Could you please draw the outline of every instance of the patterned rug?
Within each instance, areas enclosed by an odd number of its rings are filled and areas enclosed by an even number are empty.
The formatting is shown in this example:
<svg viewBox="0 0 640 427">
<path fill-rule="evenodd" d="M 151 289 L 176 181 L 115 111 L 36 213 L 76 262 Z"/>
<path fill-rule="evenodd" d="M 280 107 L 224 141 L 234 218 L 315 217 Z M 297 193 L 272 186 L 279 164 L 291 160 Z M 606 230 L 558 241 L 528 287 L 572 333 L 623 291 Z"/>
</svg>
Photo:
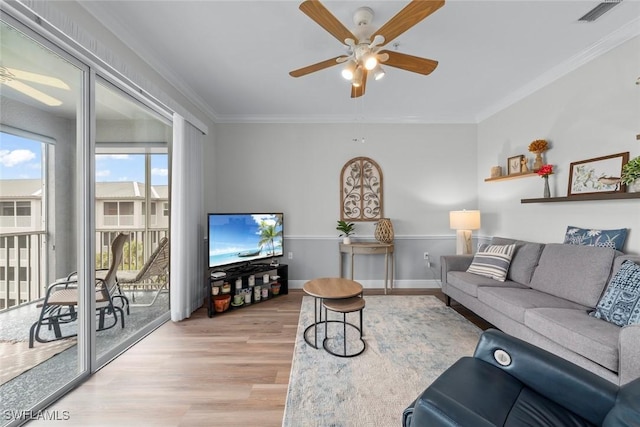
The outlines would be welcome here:
<svg viewBox="0 0 640 427">
<path fill-rule="evenodd" d="M 284 427 L 328 426 L 343 427 L 388 427 L 400 425 L 403 411 L 436 377 L 462 356 L 472 355 L 479 337 L 481 330 L 433 296 L 365 296 L 366 304 L 364 311 L 364 338 L 368 346 L 362 355 L 349 359 L 332 356 L 323 349 L 316 350 L 305 343 L 302 335 L 306 326 L 313 322 L 314 311 L 313 298 L 305 296 L 302 303 L 283 422 Z M 340 327 L 330 323 L 329 336 L 341 335 Z M 346 316 L 349 322 L 358 323 L 357 313 Z M 340 315 L 329 312 L 329 319 L 338 319 Z M 321 325 L 319 343 L 325 335 Z M 354 338 L 347 329 L 348 343 Z M 313 332 L 308 335 L 313 340 Z"/>
<path fill-rule="evenodd" d="M 12 379 L 49 359 L 59 353 L 76 344 L 77 340 L 75 338 L 71 338 L 44 344 L 39 343 L 33 348 L 28 348 L 28 341 L 6 341 L 0 342 L 0 385 L 7 383 Z"/>
</svg>

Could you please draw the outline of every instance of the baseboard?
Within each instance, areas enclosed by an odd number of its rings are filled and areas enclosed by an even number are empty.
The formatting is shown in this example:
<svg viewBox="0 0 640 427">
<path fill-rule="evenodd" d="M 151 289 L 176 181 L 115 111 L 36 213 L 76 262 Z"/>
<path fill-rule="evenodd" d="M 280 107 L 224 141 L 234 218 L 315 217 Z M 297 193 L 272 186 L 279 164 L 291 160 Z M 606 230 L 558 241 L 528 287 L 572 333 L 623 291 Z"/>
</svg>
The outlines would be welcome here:
<svg viewBox="0 0 640 427">
<path fill-rule="evenodd" d="M 401 289 L 437 289 L 441 288 L 441 284 L 439 280 L 430 279 L 428 280 L 396 280 L 394 283 L 394 288 Z M 384 280 L 357 280 L 366 289 L 384 289 Z M 303 285 L 309 280 L 289 280 L 288 283 L 289 289 L 302 289 Z"/>
</svg>

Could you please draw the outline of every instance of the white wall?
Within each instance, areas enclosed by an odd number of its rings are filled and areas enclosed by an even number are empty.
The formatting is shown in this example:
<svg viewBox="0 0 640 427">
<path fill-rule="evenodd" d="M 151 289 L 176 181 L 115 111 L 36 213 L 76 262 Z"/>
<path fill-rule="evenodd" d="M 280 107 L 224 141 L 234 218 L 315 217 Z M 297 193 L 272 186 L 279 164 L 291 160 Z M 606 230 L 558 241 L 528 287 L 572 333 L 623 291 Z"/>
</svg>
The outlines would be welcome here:
<svg viewBox="0 0 640 427">
<path fill-rule="evenodd" d="M 550 179 L 552 196 L 567 196 L 569 165 L 573 162 L 628 151 L 631 158 L 640 155 L 640 143 L 634 136 L 640 132 L 640 88 L 634 84 L 640 73 L 640 37 L 636 37 L 590 62 L 512 106 L 483 121 L 478 127 L 478 181 L 479 206 L 482 212 L 482 233 L 488 235 L 501 235 L 543 242 L 562 242 L 566 226 L 572 225 L 588 228 L 630 228 L 625 252 L 640 253 L 640 200 L 623 200 L 527 204 L 521 204 L 519 199 L 542 197 L 543 181 L 538 176 L 488 183 L 483 182 L 493 165 L 501 165 L 506 169 L 506 158 L 520 154 L 532 156 L 526 149 L 532 140 L 541 138 L 550 141 L 551 148 L 545 155 L 546 162 L 554 165 L 555 173 Z"/>
<path fill-rule="evenodd" d="M 334 275 L 338 273 L 336 221 L 340 218 L 340 172 L 345 163 L 353 157 L 364 156 L 374 159 L 382 168 L 384 193 L 384 215 L 392 220 L 396 236 L 398 280 L 412 282 L 433 279 L 433 271 L 424 269 L 422 261 L 423 251 L 430 251 L 432 260 L 437 261 L 440 254 L 455 251 L 454 233 L 449 229 L 448 214 L 450 209 L 477 208 L 476 163 L 476 125 L 372 124 L 363 125 L 339 124 L 216 124 L 216 147 L 208 146 L 204 155 L 210 162 L 206 170 L 205 206 L 210 211 L 224 212 L 261 211 L 285 211 L 285 250 L 294 252 L 290 273 L 292 280 L 303 280 L 319 275 Z M 382 278 L 379 260 L 363 260 L 359 277 L 374 280 Z M 357 223 L 356 228 L 358 238 L 372 238 L 374 227 L 372 223 Z M 365 136 L 365 143 L 353 142 L 352 138 Z"/>
</svg>

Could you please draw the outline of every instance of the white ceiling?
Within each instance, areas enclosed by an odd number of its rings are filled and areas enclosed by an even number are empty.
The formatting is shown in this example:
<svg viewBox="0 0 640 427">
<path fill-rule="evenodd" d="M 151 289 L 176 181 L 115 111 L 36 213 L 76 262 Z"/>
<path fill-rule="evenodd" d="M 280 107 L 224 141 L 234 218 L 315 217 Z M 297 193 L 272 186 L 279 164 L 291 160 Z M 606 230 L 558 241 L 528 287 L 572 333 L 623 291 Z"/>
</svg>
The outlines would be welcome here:
<svg viewBox="0 0 640 427">
<path fill-rule="evenodd" d="M 343 54 L 345 50 L 337 40 L 299 10 L 300 1 L 80 1 L 86 9 L 201 108 L 216 122 L 237 121 L 295 122 L 352 121 L 455 123 L 477 122 L 607 50 L 640 33 L 640 0 L 625 0 L 593 23 L 577 22 L 579 18 L 600 2 L 583 0 L 523 1 L 448 0 L 443 7 L 396 39 L 399 52 L 439 60 L 439 66 L 431 75 L 425 76 L 389 67 L 383 81 L 368 81 L 365 97 L 350 99 L 349 83 L 340 77 L 340 65 L 298 78 L 289 77 L 289 71 Z M 407 1 L 324 1 L 324 5 L 348 28 L 353 28 L 353 12 L 360 6 L 370 6 L 376 14 L 372 25 L 380 26 L 406 5 Z"/>
</svg>

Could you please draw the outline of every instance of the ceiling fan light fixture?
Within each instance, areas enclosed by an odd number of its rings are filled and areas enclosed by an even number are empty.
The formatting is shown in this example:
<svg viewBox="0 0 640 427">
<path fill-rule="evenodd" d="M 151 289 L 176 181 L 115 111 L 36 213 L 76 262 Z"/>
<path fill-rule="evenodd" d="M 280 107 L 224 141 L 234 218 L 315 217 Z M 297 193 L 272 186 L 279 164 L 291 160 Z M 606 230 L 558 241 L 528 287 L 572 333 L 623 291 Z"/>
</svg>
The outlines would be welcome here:
<svg viewBox="0 0 640 427">
<path fill-rule="evenodd" d="M 364 65 L 365 68 L 370 71 L 374 69 L 378 64 L 378 61 L 376 56 L 372 53 L 369 53 L 363 57 L 363 61 Z"/>
<path fill-rule="evenodd" d="M 361 66 L 358 66 L 355 71 L 353 76 L 352 83 L 353 87 L 358 87 L 362 86 L 363 80 L 363 70 Z"/>
<path fill-rule="evenodd" d="M 375 68 L 373 70 L 373 74 L 375 81 L 380 80 L 384 77 L 386 73 L 385 72 L 379 64 L 377 64 Z"/>
<path fill-rule="evenodd" d="M 342 77 L 347 80 L 351 81 L 354 77 L 357 65 L 355 61 L 352 59 L 348 61 L 347 61 L 341 73 Z"/>
</svg>

